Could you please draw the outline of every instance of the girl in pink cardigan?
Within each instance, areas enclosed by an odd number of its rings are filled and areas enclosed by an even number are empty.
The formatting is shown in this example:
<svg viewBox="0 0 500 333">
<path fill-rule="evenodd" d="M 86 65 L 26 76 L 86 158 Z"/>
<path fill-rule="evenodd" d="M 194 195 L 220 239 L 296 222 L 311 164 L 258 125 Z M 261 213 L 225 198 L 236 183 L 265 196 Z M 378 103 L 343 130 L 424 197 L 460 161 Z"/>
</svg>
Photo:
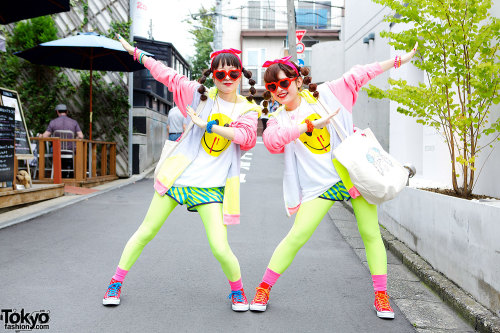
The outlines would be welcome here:
<svg viewBox="0 0 500 333">
<path fill-rule="evenodd" d="M 289 57 L 267 62 L 262 67 L 268 67 L 264 75 L 267 91 L 263 98 L 269 99 L 270 95 L 282 105 L 277 112 L 272 113 L 263 136 L 264 144 L 272 154 L 284 153 L 285 166 L 283 184 L 287 216 L 297 213 L 294 224 L 287 235 L 276 248 L 250 307 L 254 311 L 266 311 L 271 288 L 292 262 L 299 249 L 306 243 L 335 201 L 351 200 L 357 221 L 359 230 L 365 246 L 367 259 L 372 276 L 375 295 L 374 306 L 378 317 L 394 319 L 394 313 L 389 303 L 387 292 L 387 257 L 379 229 L 376 206 L 368 203 L 354 187 L 348 189 L 345 184 L 349 183 L 349 176 L 335 160 L 332 151 L 341 141 L 330 121 L 334 115 L 349 134 L 353 134 L 352 108 L 357 98 L 359 89 L 370 80 L 385 71 L 410 61 L 416 50 L 416 46 L 411 53 L 382 62 L 363 66 L 356 66 L 339 79 L 318 86 L 310 83 L 309 70 L 292 63 Z M 309 90 L 300 90 L 303 83 L 309 85 Z"/>
<path fill-rule="evenodd" d="M 156 80 L 165 84 L 174 95 L 174 101 L 184 115 L 188 114 L 195 126 L 179 142 L 173 153 L 161 161 L 154 185 L 155 193 L 143 222 L 129 240 L 124 249 L 115 274 L 112 278 L 103 299 L 103 305 L 119 305 L 122 282 L 126 275 L 141 253 L 146 244 L 153 239 L 169 215 L 178 204 L 186 204 L 189 211 L 198 211 L 203 222 L 211 249 L 228 280 L 231 290 L 230 297 L 233 311 L 246 311 L 250 308 L 243 289 L 239 264 L 227 241 L 227 224 L 239 224 L 239 171 L 241 150 L 250 150 L 256 143 L 257 120 L 260 114 L 260 108 L 252 100 L 252 95 L 247 99 L 237 94 L 242 74 L 249 79 L 252 73 L 245 70 L 242 66 L 238 50 L 228 49 L 215 52 L 211 55 L 211 68 L 205 71 L 199 82 L 189 81 L 187 77 L 179 74 L 174 70 L 151 58 L 118 36 L 124 48 L 148 69 Z M 209 74 L 213 74 L 215 87 L 206 92 L 203 83 Z M 251 93 L 255 94 L 255 88 L 251 87 Z M 250 80 L 250 85 L 254 85 L 256 81 Z"/>
</svg>

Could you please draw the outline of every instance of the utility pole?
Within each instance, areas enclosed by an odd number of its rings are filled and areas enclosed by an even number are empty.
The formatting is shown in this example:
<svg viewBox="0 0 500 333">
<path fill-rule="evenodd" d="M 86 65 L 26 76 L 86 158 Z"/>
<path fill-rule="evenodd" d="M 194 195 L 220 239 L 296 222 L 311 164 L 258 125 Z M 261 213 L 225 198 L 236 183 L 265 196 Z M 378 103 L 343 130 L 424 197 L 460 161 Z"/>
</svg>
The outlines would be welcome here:
<svg viewBox="0 0 500 333">
<path fill-rule="evenodd" d="M 289 55 L 293 57 L 290 59 L 294 62 L 297 62 L 296 43 L 296 30 L 295 13 L 294 0 L 287 0 L 287 6 L 288 28 L 288 37 Z"/>
<path fill-rule="evenodd" d="M 216 7 L 215 11 L 216 17 L 216 21 L 214 35 L 214 50 L 218 50 L 222 49 L 222 0 L 217 0 L 216 3 Z"/>
</svg>

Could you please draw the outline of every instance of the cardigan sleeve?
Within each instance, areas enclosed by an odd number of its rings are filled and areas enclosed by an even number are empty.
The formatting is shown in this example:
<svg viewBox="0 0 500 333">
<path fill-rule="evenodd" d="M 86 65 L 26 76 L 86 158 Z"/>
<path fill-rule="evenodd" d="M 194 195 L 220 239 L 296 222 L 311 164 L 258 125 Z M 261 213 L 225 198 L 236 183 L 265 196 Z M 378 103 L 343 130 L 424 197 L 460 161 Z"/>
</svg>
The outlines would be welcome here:
<svg viewBox="0 0 500 333">
<path fill-rule="evenodd" d="M 301 135 L 297 126 L 291 127 L 281 127 L 278 123 L 277 118 L 271 117 L 267 123 L 267 127 L 263 134 L 263 141 L 266 147 L 270 153 L 275 154 L 283 153 L 285 145 L 296 139 Z"/>
<path fill-rule="evenodd" d="M 153 77 L 158 81 L 164 84 L 173 94 L 174 101 L 186 118 L 186 105 L 192 104 L 194 93 L 200 84 L 195 81 L 190 81 L 187 77 L 176 72 L 175 70 L 152 58 L 148 58 L 144 66 L 149 69 Z"/>
<path fill-rule="evenodd" d="M 357 99 L 360 88 L 370 80 L 374 78 L 383 72 L 382 68 L 378 62 L 366 65 L 356 65 L 339 79 L 332 81 L 326 83 L 332 92 L 348 111 L 352 112 L 352 108 Z"/>
<path fill-rule="evenodd" d="M 255 146 L 257 134 L 258 114 L 256 111 L 251 111 L 241 116 L 237 121 L 231 122 L 231 127 L 235 130 L 233 142 L 240 145 L 241 149 L 246 151 L 251 149 Z"/>
</svg>

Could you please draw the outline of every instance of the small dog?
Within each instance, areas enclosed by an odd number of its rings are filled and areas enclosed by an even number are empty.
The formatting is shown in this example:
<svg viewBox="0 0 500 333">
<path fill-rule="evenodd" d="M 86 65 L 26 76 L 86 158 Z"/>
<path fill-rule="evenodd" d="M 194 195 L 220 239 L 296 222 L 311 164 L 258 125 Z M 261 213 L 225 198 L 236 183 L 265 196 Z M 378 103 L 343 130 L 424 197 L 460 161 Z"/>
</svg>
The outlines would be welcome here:
<svg viewBox="0 0 500 333">
<path fill-rule="evenodd" d="M 18 184 L 22 184 L 27 189 L 31 187 L 31 178 L 27 171 L 23 170 L 19 170 L 17 176 L 16 175 L 17 182 Z"/>
</svg>

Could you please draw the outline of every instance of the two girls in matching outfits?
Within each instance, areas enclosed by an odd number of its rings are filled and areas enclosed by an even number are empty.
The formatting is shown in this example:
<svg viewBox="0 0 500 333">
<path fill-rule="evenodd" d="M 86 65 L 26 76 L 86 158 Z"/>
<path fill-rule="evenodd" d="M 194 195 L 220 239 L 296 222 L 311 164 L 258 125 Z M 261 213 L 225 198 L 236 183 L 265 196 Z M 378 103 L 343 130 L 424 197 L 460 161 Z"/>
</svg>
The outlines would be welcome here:
<svg viewBox="0 0 500 333">
<path fill-rule="evenodd" d="M 198 82 L 189 80 L 172 69 L 149 57 L 118 36 L 124 48 L 148 69 L 156 80 L 167 86 L 180 110 L 191 117 L 193 128 L 180 142 L 172 154 L 158 166 L 154 184 L 155 192 L 144 221 L 128 241 L 103 299 L 103 305 L 118 305 L 124 278 L 148 242 L 152 240 L 175 207 L 186 203 L 188 210 L 198 212 L 204 224 L 210 247 L 228 280 L 233 311 L 265 311 L 268 305 L 271 288 L 292 262 L 299 249 L 306 243 L 335 201 L 351 200 L 366 251 L 368 264 L 372 275 L 375 296 L 374 307 L 380 318 L 394 318 L 394 313 L 390 306 L 387 293 L 387 257 L 379 229 L 376 206 L 368 203 L 352 185 L 347 172 L 334 158 L 333 150 L 341 141 L 331 124 L 332 116 L 336 117 L 348 133 L 353 133 L 352 110 L 360 88 L 370 80 L 385 71 L 410 61 L 416 49 L 402 57 L 364 66 L 357 66 L 337 80 L 318 85 L 310 84 L 309 69 L 295 65 L 289 57 L 265 62 L 266 101 L 272 97 L 282 105 L 277 111 L 271 114 L 263 135 L 264 144 L 271 153 L 284 155 L 285 164 L 283 186 L 285 205 L 288 217 L 296 213 L 295 221 L 290 231 L 275 249 L 253 301 L 249 303 L 244 292 L 238 260 L 231 250 L 227 238 L 227 225 L 239 224 L 239 178 L 241 153 L 256 146 L 257 122 L 262 110 L 253 100 L 255 82 L 251 77 L 251 73 L 243 68 L 238 49 L 225 49 L 212 53 L 210 67 Z M 251 96 L 246 98 L 236 93 L 243 75 L 249 80 Z M 216 86 L 207 91 L 203 84 L 210 74 Z M 303 84 L 309 84 L 309 89 L 302 89 Z"/>
</svg>

